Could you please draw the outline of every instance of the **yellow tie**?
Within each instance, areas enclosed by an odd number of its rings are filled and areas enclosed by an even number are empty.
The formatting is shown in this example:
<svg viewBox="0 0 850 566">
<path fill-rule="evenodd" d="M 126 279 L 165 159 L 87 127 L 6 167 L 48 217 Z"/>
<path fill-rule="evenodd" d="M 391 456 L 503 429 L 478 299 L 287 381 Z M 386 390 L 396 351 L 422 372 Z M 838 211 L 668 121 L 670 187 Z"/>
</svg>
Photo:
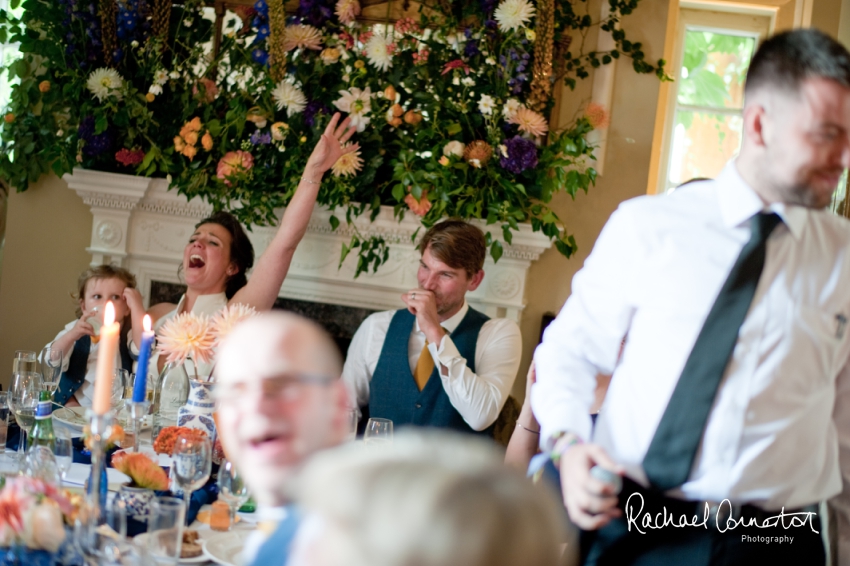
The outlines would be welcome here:
<svg viewBox="0 0 850 566">
<path fill-rule="evenodd" d="M 426 338 L 425 344 L 420 354 L 414 373 L 414 378 L 420 391 L 423 390 L 428 380 L 434 369 L 435 365 L 434 361 L 428 349 L 429 343 Z"/>
</svg>

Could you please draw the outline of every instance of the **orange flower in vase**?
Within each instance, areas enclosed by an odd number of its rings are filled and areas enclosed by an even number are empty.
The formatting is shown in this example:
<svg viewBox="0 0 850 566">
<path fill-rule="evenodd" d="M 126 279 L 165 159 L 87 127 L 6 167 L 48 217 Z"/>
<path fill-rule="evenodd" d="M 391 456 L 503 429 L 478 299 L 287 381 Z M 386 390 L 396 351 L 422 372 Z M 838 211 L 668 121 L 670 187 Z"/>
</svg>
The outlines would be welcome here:
<svg viewBox="0 0 850 566">
<path fill-rule="evenodd" d="M 239 150 L 229 152 L 222 157 L 217 166 L 217 177 L 225 182 L 226 185 L 230 186 L 230 182 L 228 178 L 233 175 L 239 173 L 246 172 L 253 167 L 254 161 L 252 154 L 246 151 Z"/>
<path fill-rule="evenodd" d="M 163 469 L 146 454 L 140 453 L 119 452 L 112 456 L 112 463 L 113 467 L 131 478 L 132 482 L 131 487 L 155 490 L 164 490 L 168 488 L 168 478 Z"/>
</svg>

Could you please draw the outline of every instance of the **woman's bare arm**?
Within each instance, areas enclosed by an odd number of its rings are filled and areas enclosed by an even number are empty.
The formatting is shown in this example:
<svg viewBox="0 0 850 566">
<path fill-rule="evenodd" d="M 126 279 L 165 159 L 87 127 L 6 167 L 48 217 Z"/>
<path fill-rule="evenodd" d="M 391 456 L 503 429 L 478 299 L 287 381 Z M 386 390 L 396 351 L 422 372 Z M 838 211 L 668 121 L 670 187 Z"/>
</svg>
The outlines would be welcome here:
<svg viewBox="0 0 850 566">
<path fill-rule="evenodd" d="M 348 117 L 337 126 L 340 116 L 337 112 L 333 117 L 310 156 L 297 189 L 286 209 L 275 237 L 259 259 L 246 286 L 240 290 L 230 299 L 230 303 L 239 303 L 252 306 L 259 310 L 269 310 L 273 304 L 288 271 L 297 246 L 306 232 L 319 189 L 322 176 L 342 155 L 356 150 L 358 147 L 356 143 L 344 148 L 342 146 L 355 131 Z"/>
</svg>

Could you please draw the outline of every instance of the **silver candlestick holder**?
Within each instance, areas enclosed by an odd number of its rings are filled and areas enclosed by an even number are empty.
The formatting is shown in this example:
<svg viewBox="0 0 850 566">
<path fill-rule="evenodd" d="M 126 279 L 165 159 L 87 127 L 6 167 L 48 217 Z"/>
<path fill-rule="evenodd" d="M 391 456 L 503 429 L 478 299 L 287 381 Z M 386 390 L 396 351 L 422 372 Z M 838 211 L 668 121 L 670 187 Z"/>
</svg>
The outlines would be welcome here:
<svg viewBox="0 0 850 566">
<path fill-rule="evenodd" d="M 94 522 L 95 527 L 104 521 L 105 515 L 103 507 L 103 501 L 107 486 L 103 484 L 104 480 L 106 447 L 114 427 L 114 415 L 111 411 L 101 415 L 91 413 L 90 417 L 89 434 L 91 457 L 91 473 L 87 493 L 87 505 L 89 512 L 89 520 Z"/>
<path fill-rule="evenodd" d="M 133 435 L 134 439 L 133 444 L 133 452 L 138 454 L 140 445 L 140 437 L 142 421 L 147 414 L 150 407 L 150 403 L 146 401 L 137 402 L 131 401 L 126 403 L 133 425 Z"/>
</svg>

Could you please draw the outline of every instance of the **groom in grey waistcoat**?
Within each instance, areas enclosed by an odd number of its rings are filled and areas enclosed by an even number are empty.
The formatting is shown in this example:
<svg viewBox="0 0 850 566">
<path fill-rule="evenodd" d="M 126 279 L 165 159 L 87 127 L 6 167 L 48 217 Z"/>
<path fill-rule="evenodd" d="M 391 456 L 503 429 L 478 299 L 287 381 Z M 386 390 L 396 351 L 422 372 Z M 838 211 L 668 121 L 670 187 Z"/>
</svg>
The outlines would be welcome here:
<svg viewBox="0 0 850 566">
<path fill-rule="evenodd" d="M 461 220 L 447 220 L 432 227 L 422 238 L 419 245 L 421 256 L 417 275 L 418 287 L 402 295 L 406 309 L 375 313 L 365 320 L 353 338 L 343 372 L 343 379 L 354 404 L 362 413 L 361 424 L 369 417 L 391 419 L 396 427 L 406 425 L 442 427 L 465 432 L 488 434 L 511 390 L 521 359 L 521 338 L 518 326 L 514 321 L 503 318 L 492 319 L 470 307 L 466 301 L 466 294 L 478 288 L 484 277 L 483 265 L 486 253 L 485 238 L 480 229 Z"/>
</svg>

